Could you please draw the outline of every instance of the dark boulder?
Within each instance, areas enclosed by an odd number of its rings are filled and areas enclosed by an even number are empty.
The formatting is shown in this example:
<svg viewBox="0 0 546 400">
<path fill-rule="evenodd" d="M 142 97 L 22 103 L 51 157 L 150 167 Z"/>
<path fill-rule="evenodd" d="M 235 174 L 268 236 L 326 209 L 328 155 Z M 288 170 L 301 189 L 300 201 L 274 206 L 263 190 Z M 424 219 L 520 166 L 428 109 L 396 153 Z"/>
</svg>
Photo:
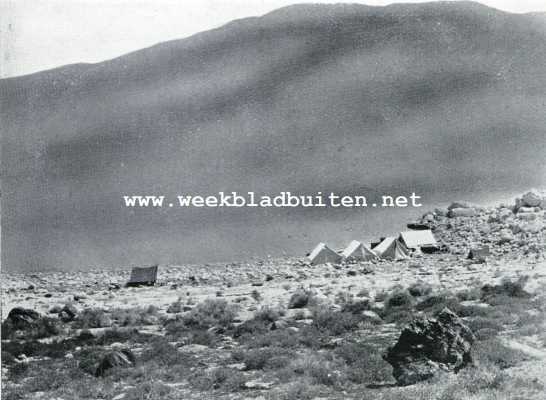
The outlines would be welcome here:
<svg viewBox="0 0 546 400">
<path fill-rule="evenodd" d="M 474 334 L 461 320 L 457 315 L 445 307 L 436 318 L 422 319 L 414 319 L 402 332 L 396 344 L 388 349 L 383 358 L 393 367 L 393 375 L 399 385 L 410 385 L 430 378 L 442 371 L 456 372 L 472 363 L 471 352 L 471 347 L 475 340 Z"/>
<path fill-rule="evenodd" d="M 46 317 L 31 309 L 16 307 L 9 312 L 7 318 L 2 324 L 1 328 L 2 332 L 2 339 L 9 339 L 15 337 L 23 336 L 26 338 L 42 338 L 58 334 L 59 332 L 55 319 Z"/>
<path fill-rule="evenodd" d="M 20 307 L 16 307 L 11 310 L 8 314 L 6 321 L 10 323 L 14 330 L 24 330 L 32 327 L 40 320 L 41 316 L 39 313 L 31 309 L 27 309 Z"/>
<path fill-rule="evenodd" d="M 76 308 L 76 307 L 71 304 L 66 304 L 61 310 L 59 314 L 59 318 L 64 322 L 69 322 L 73 321 L 76 317 L 78 312 Z"/>
<path fill-rule="evenodd" d="M 103 355 L 97 367 L 95 372 L 95 376 L 100 377 L 105 375 L 106 371 L 115 367 L 131 367 L 135 365 L 136 359 L 133 353 L 128 349 L 124 349 L 120 350 L 116 350 L 110 351 Z"/>
</svg>

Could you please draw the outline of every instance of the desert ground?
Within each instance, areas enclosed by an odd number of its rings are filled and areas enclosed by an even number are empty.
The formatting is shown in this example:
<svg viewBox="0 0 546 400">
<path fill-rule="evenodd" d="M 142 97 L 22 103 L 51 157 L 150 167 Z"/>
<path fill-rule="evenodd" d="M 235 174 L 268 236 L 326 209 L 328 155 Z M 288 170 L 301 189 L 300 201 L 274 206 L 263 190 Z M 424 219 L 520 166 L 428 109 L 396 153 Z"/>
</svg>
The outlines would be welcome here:
<svg viewBox="0 0 546 400">
<path fill-rule="evenodd" d="M 266 259 L 243 263 L 204 265 L 160 266 L 155 286 L 125 287 L 131 270 L 75 272 L 41 272 L 30 274 L 2 274 L 2 399 L 261 399 L 512 399 L 546 399 L 546 331 L 545 196 L 534 190 L 509 204 L 485 207 L 455 201 L 449 208 L 426 212 L 418 222 L 430 226 L 444 250 L 433 254 L 417 254 L 404 261 L 381 260 L 311 265 L 303 258 Z M 405 385 L 393 376 L 393 368 L 384 355 L 396 344 L 404 329 L 419 319 L 432 326 L 447 309 L 456 315 L 460 324 L 470 331 L 473 338 L 467 341 L 472 360 L 455 372 L 447 362 L 423 359 L 434 373 Z M 488 245 L 492 254 L 484 260 L 471 260 L 466 257 L 472 247 Z M 411 370 L 416 358 L 406 360 Z M 453 340 L 438 336 L 432 341 Z"/>
</svg>

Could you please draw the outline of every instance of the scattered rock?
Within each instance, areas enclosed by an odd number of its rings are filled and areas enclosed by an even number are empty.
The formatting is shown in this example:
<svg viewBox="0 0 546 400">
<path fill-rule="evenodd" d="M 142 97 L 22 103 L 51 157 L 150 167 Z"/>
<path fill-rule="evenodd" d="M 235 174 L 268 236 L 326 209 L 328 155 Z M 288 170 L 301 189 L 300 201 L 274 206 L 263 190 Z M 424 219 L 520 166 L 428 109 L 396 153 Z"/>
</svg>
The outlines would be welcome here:
<svg viewBox="0 0 546 400">
<path fill-rule="evenodd" d="M 475 336 L 456 314 L 446 308 L 434 319 L 416 319 L 403 330 L 396 344 L 389 348 L 384 358 L 393 368 L 393 375 L 399 385 L 410 385 L 431 378 L 441 371 L 451 371 L 456 372 L 472 363 L 471 352 L 471 347 L 475 340 Z"/>
</svg>

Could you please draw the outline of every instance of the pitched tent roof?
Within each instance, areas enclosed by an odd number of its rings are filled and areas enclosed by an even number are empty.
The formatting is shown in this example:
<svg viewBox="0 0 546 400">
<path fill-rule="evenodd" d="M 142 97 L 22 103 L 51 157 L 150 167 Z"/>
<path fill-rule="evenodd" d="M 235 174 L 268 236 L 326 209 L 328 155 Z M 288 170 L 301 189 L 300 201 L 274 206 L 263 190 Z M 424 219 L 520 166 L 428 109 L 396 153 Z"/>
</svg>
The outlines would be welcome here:
<svg viewBox="0 0 546 400">
<path fill-rule="evenodd" d="M 358 241 L 354 240 L 344 249 L 342 253 L 342 257 L 346 259 L 358 260 L 362 260 L 366 261 L 371 260 L 377 258 L 377 255 L 370 249 L 362 243 Z"/>
<path fill-rule="evenodd" d="M 150 267 L 136 267 L 132 269 L 130 278 L 127 284 L 128 286 L 149 285 L 154 285 L 157 279 L 157 275 L 158 265 Z"/>
<path fill-rule="evenodd" d="M 308 257 L 312 265 L 322 264 L 329 263 L 337 263 L 341 261 L 342 257 L 323 243 L 319 243 L 310 254 Z"/>
<path fill-rule="evenodd" d="M 386 259 L 398 260 L 405 259 L 409 258 L 409 252 L 405 245 L 398 240 L 394 237 L 386 237 L 380 244 L 374 248 L 374 252 L 380 257 Z"/>
<path fill-rule="evenodd" d="M 413 230 L 411 231 L 405 231 L 400 233 L 400 240 L 406 247 L 411 248 L 418 248 L 422 246 L 437 246 L 437 242 L 431 230 Z"/>
</svg>

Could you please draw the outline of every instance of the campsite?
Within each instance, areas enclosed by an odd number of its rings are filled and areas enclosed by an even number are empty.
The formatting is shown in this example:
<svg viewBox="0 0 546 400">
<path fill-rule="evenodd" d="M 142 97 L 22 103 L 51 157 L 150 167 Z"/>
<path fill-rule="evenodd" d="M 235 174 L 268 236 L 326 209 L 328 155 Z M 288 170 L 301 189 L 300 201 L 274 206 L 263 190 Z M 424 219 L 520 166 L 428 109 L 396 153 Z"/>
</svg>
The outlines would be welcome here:
<svg viewBox="0 0 546 400">
<path fill-rule="evenodd" d="M 486 207 L 456 201 L 451 207 L 426 212 L 419 220 L 401 226 L 400 231 L 369 244 L 355 239 L 338 249 L 330 236 L 302 257 L 269 258 L 224 264 L 137 266 L 115 271 L 53 272 L 2 275 L 2 371 L 3 399 L 157 399 L 255 399 L 259 400 L 326 399 L 516 399 L 543 400 L 546 381 L 542 372 L 546 366 L 546 318 L 545 203 L 529 208 L 524 201 L 533 197 L 525 194 L 512 203 Z M 426 347 L 448 346 L 456 357 L 424 356 Z M 428 335 L 428 341 L 416 343 L 409 354 L 401 350 L 421 333 Z M 434 246 L 435 251 L 420 251 Z"/>
</svg>

